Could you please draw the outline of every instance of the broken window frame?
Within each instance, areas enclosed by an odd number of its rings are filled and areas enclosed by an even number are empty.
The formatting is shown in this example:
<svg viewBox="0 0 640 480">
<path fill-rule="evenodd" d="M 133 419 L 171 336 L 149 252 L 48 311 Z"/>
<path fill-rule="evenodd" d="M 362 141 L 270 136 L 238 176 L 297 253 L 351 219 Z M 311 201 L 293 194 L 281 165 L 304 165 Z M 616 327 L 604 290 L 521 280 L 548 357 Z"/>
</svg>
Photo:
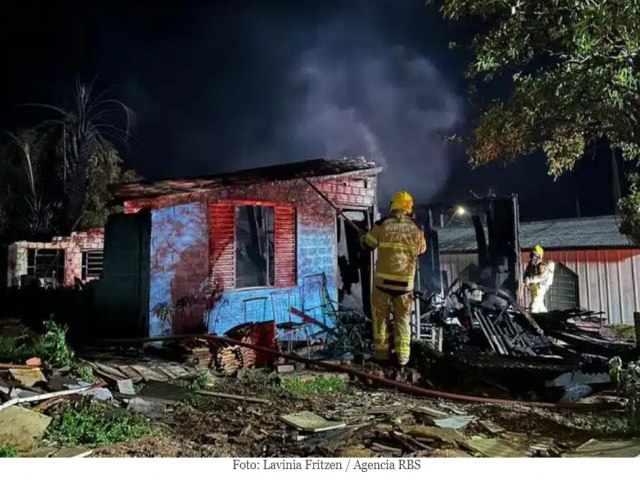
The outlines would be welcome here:
<svg viewBox="0 0 640 480">
<path fill-rule="evenodd" d="M 54 279 L 61 284 L 64 280 L 65 272 L 65 255 L 66 253 L 64 249 L 48 248 L 29 248 L 27 251 L 27 275 L 36 278 Z M 38 264 L 42 261 L 42 265 Z"/>
<path fill-rule="evenodd" d="M 240 203 L 234 205 L 234 255 L 235 275 L 234 282 L 235 290 L 270 288 L 276 288 L 276 255 L 275 246 L 277 229 L 275 211 L 275 205 L 260 203 Z M 250 284 L 240 284 L 238 280 L 242 278 L 239 274 L 239 253 L 241 253 L 241 247 L 238 236 L 239 230 L 241 224 L 240 217 L 242 209 L 246 209 L 249 234 L 253 245 L 261 249 L 264 253 L 257 251 L 264 261 L 264 271 L 259 273 L 258 277 L 262 277 L 262 281 L 259 280 Z M 248 260 L 254 260 L 254 268 L 260 268 L 255 263 L 257 257 L 252 259 L 249 255 Z M 258 235 L 259 230 L 266 230 L 263 235 Z M 252 218 L 255 226 L 255 230 L 251 226 Z"/>
<path fill-rule="evenodd" d="M 82 251 L 82 262 L 81 279 L 84 281 L 88 279 L 94 279 L 101 278 L 102 276 L 104 265 L 104 251 L 100 249 L 88 249 Z"/>
</svg>

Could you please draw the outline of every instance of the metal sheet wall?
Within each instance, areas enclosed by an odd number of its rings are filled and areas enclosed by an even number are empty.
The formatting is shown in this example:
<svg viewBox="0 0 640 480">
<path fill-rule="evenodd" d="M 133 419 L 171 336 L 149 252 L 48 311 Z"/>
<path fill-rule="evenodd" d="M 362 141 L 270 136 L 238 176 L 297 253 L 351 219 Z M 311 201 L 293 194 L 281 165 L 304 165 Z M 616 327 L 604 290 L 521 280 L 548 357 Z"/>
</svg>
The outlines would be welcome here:
<svg viewBox="0 0 640 480">
<path fill-rule="evenodd" d="M 546 259 L 562 263 L 579 276 L 579 304 L 582 308 L 595 311 L 603 311 L 612 324 L 633 323 L 633 313 L 640 310 L 640 249 L 613 249 L 609 250 L 590 250 L 546 251 Z M 450 282 L 457 278 L 472 264 L 477 264 L 477 255 L 473 253 L 440 253 L 441 270 L 446 271 Z M 523 266 L 528 262 L 529 253 L 522 253 Z"/>
</svg>

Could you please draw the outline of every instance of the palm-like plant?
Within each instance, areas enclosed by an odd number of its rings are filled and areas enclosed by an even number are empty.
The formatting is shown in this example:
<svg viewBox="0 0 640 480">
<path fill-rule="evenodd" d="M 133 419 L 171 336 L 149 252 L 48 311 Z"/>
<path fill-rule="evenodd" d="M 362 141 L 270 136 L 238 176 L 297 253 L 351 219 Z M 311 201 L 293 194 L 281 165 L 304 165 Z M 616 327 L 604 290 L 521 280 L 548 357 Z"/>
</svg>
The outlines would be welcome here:
<svg viewBox="0 0 640 480">
<path fill-rule="evenodd" d="M 17 230 L 31 238 L 47 235 L 50 231 L 54 215 L 54 205 L 47 199 L 42 180 L 46 175 L 44 158 L 46 149 L 46 140 L 31 131 L 22 131 L 16 134 L 9 133 L 14 149 L 14 156 L 16 160 L 13 164 L 6 162 L 3 166 L 3 176 L 7 181 L 7 197 L 15 208 Z"/>
<path fill-rule="evenodd" d="M 58 227 L 62 234 L 68 234 L 77 227 L 88 203 L 91 178 L 90 174 L 92 162 L 113 162 L 113 156 L 103 154 L 112 151 L 114 143 L 126 144 L 130 137 L 135 118 L 133 112 L 123 103 L 117 100 L 104 98 L 104 93 L 92 97 L 93 85 L 85 85 L 77 82 L 72 108 L 64 108 L 48 104 L 31 104 L 55 112 L 56 118 L 44 121 L 36 129 L 48 135 L 53 135 L 56 144 L 55 153 L 56 158 L 55 169 L 60 207 L 57 212 Z M 111 116 L 116 113 L 124 113 L 124 128 L 119 127 L 117 122 L 111 122 Z"/>
</svg>

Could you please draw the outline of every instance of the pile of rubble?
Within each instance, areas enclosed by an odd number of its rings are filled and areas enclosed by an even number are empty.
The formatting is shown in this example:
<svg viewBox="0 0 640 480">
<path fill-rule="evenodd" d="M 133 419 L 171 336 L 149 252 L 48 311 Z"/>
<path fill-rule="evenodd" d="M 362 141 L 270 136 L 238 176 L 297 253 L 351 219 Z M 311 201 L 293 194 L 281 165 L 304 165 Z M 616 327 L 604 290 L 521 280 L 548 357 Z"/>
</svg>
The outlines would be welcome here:
<svg viewBox="0 0 640 480">
<path fill-rule="evenodd" d="M 464 283 L 449 291 L 441 304 L 428 308 L 421 326 L 423 336 L 428 336 L 433 340 L 416 345 L 416 355 L 422 375 L 434 385 L 453 390 L 483 389 L 490 386 L 500 394 L 524 398 L 540 398 L 551 401 L 573 401 L 610 386 L 609 361 L 614 356 L 631 356 L 637 352 L 634 344 L 608 338 L 600 320 L 597 328 L 593 315 L 587 312 L 573 311 L 533 315 L 522 309 L 504 292 L 485 288 L 471 283 Z"/>
</svg>

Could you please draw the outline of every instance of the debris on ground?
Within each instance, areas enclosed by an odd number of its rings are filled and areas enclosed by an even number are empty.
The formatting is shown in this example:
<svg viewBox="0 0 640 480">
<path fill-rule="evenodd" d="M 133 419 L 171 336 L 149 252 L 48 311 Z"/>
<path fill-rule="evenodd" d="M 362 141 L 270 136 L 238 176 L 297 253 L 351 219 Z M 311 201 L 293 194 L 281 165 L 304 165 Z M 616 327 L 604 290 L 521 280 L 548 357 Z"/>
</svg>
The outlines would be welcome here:
<svg viewBox="0 0 640 480">
<path fill-rule="evenodd" d="M 34 368 L 22 369 L 10 368 L 9 371 L 13 378 L 17 381 L 23 386 L 28 388 L 33 386 L 41 382 L 46 382 L 46 379 L 42 372 L 39 368 Z"/>
<path fill-rule="evenodd" d="M 465 445 L 471 450 L 480 454 L 485 457 L 500 458 L 516 458 L 528 456 L 526 450 L 519 450 L 505 441 L 505 440 L 494 438 L 492 439 L 480 437 L 473 437 L 470 439 L 465 441 Z"/>
<path fill-rule="evenodd" d="M 128 410 L 150 418 L 156 419 L 160 418 L 165 414 L 166 408 L 166 402 L 160 399 L 140 397 L 135 397 L 130 399 L 127 405 Z"/>
<path fill-rule="evenodd" d="M 445 399 L 418 397 L 358 381 L 357 375 L 323 370 L 311 363 L 299 368 L 304 362 L 279 363 L 272 355 L 247 355 L 248 347 L 237 347 L 233 361 L 217 358 L 231 346 L 221 341 L 180 339 L 160 349 L 96 347 L 84 349 L 77 354 L 58 344 L 54 350 L 61 352 L 55 367 L 45 360 L 41 366 L 11 362 L 12 369 L 0 369 L 0 416 L 19 411 L 18 423 L 0 421 L 0 444 L 16 449 L 16 455 L 37 457 L 128 456 L 148 457 L 171 456 L 309 456 L 406 457 L 530 456 L 549 457 L 580 455 L 586 441 L 609 442 L 629 457 L 636 454 L 614 438 L 625 434 L 623 422 L 615 419 L 619 412 L 597 411 L 598 401 L 613 400 L 601 391 L 593 391 L 590 398 L 574 400 L 595 405 L 590 412 L 567 412 L 520 405 L 469 404 Z M 246 324 L 234 330 L 235 337 L 248 344 L 272 346 L 274 324 Z M 377 365 L 363 360 L 356 368 L 368 373 L 380 370 Z M 90 369 L 91 382 L 81 378 L 79 364 Z M 194 348 L 206 349 L 208 355 L 195 360 Z M 566 383 L 561 371 L 553 379 Z M 24 421 L 26 440 L 19 435 Z M 189 345 L 191 357 L 183 355 Z M 425 380 L 412 378 L 419 385 Z"/>
<path fill-rule="evenodd" d="M 281 416 L 281 419 L 286 423 L 301 431 L 310 432 L 320 432 L 337 429 L 344 428 L 347 424 L 339 422 L 328 421 L 312 412 L 304 411 Z"/>
<path fill-rule="evenodd" d="M 33 449 L 37 443 L 43 436 L 45 431 L 51 422 L 51 417 L 46 416 L 32 410 L 18 406 L 10 406 L 0 412 L 0 444 L 5 444 L 13 446 L 19 451 L 24 452 Z"/>
<path fill-rule="evenodd" d="M 620 440 L 612 441 L 591 439 L 576 449 L 564 455 L 566 457 L 587 457 L 591 458 L 604 457 L 609 458 L 616 457 L 618 458 L 623 457 L 627 458 L 634 457 L 640 457 L 640 439 L 626 440 Z"/>
</svg>

